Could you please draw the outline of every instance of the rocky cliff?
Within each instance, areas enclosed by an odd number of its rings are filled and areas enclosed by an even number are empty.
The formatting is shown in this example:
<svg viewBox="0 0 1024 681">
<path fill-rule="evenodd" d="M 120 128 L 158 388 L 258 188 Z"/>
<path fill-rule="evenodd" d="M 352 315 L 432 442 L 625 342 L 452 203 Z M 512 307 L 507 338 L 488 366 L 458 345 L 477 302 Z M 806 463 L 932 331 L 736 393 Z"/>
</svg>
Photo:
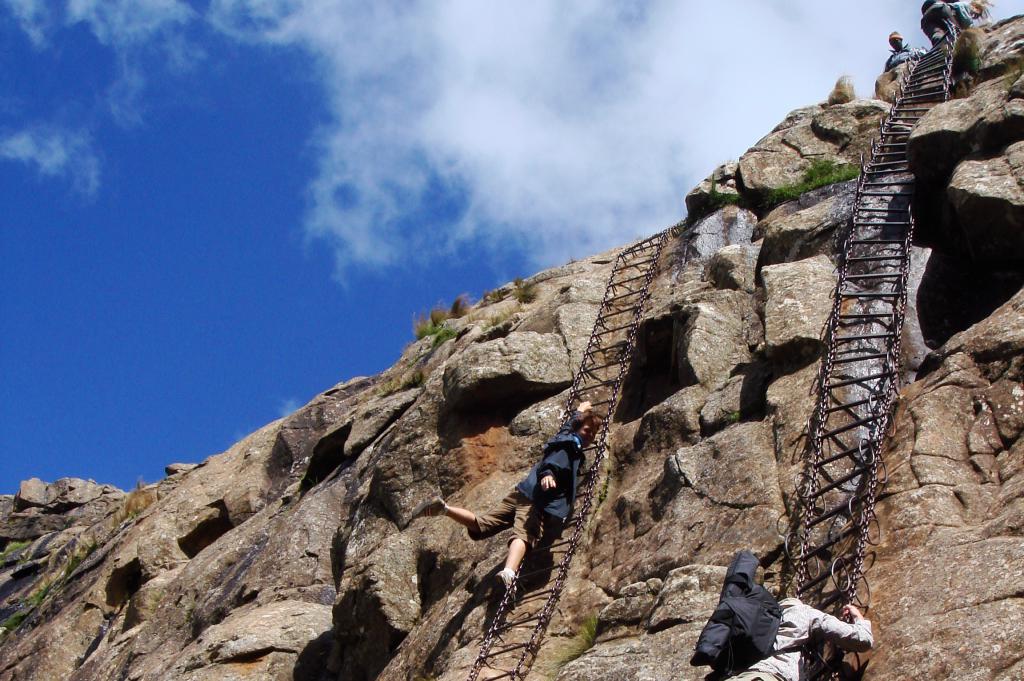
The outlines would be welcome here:
<svg viewBox="0 0 1024 681">
<path fill-rule="evenodd" d="M 0 680 L 123 681 L 260 679 L 421 681 L 462 679 L 476 654 L 476 641 L 499 595 L 494 580 L 507 538 L 474 542 L 445 518 L 409 519 L 414 505 L 439 491 L 457 505 L 484 510 L 505 494 L 532 464 L 542 443 L 552 432 L 591 329 L 615 252 L 582 259 L 497 290 L 435 334 L 409 344 L 396 364 L 378 376 L 349 379 L 199 465 L 171 464 L 165 480 L 127 493 L 86 480 L 25 481 L 15 497 L 0 497 Z M 726 562 L 738 548 L 750 548 L 762 556 L 768 583 L 787 590 L 783 543 L 813 404 L 821 335 L 835 281 L 835 236 L 850 220 L 855 182 L 836 182 L 778 202 L 823 161 L 858 163 L 887 107 L 883 102 L 862 100 L 797 109 L 737 161 L 718 168 L 686 198 L 691 219 L 666 248 L 610 431 L 607 482 L 532 678 L 578 681 L 702 678 L 687 662 L 698 632 L 715 602 Z M 1024 128 L 1024 17 L 988 26 L 971 88 L 926 115 L 910 138 L 910 154 L 919 183 L 912 297 L 903 346 L 906 376 L 885 458 L 887 481 L 878 504 L 879 540 L 867 573 L 878 646 L 865 671 L 865 679 L 964 678 L 981 681 L 1024 678 L 1024 613 Z"/>
</svg>

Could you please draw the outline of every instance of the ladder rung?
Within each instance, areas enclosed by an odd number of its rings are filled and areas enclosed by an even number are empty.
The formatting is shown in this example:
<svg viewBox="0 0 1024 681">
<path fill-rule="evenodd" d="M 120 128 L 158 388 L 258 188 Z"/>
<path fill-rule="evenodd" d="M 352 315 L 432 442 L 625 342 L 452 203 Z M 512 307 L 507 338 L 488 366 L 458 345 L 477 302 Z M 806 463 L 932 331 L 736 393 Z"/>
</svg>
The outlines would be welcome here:
<svg viewBox="0 0 1024 681">
<path fill-rule="evenodd" d="M 904 256 L 863 256 L 851 257 L 846 259 L 847 262 L 871 262 L 880 261 L 903 260 Z"/>
<path fill-rule="evenodd" d="M 873 415 L 858 420 L 822 434 L 820 439 L 827 439 L 862 426 L 878 419 L 880 415 Z"/>
<path fill-rule="evenodd" d="M 854 407 L 861 406 L 870 402 L 872 398 L 863 399 L 848 403 L 843 403 L 833 407 L 826 409 L 824 413 L 827 414 L 834 413 L 851 409 Z"/>
<path fill-rule="evenodd" d="M 833 360 L 833 364 L 847 364 L 859 361 L 864 361 L 876 359 L 885 358 L 888 356 L 885 352 L 875 354 L 852 357 L 837 358 Z"/>
<path fill-rule="evenodd" d="M 896 334 L 888 333 L 881 334 L 866 334 L 847 336 L 836 336 L 832 342 L 839 343 L 855 342 L 862 340 L 872 340 L 890 338 L 894 338 Z"/>
<path fill-rule="evenodd" d="M 867 468 L 856 468 L 848 474 L 842 477 L 832 481 L 819 489 L 815 495 L 816 498 L 827 494 L 854 478 L 867 472 Z"/>
<path fill-rule="evenodd" d="M 883 378 L 890 378 L 896 375 L 892 372 L 887 371 L 865 376 L 848 379 L 834 383 L 830 383 L 828 386 L 828 390 L 832 390 L 837 388 L 844 387 L 867 381 Z"/>
<path fill-rule="evenodd" d="M 807 526 L 811 528 L 844 511 L 848 511 L 850 510 L 848 501 L 844 501 L 821 515 L 810 521 Z"/>
</svg>

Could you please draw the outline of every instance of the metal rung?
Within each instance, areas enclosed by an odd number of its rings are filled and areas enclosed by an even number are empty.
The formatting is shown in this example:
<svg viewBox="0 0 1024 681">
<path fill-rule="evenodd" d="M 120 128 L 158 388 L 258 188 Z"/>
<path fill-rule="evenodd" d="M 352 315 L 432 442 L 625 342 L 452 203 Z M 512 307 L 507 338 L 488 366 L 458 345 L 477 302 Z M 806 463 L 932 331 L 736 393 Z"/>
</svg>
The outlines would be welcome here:
<svg viewBox="0 0 1024 681">
<path fill-rule="evenodd" d="M 498 656 L 514 650 L 525 648 L 528 644 L 526 643 L 520 643 L 504 647 L 497 650 L 492 650 L 483 658 L 486 659 Z"/>
<path fill-rule="evenodd" d="M 888 333 L 883 334 L 868 334 L 849 336 L 838 336 L 833 339 L 833 342 L 840 343 L 853 342 L 863 340 L 872 340 L 877 339 L 894 338 L 896 334 Z"/>
<path fill-rule="evenodd" d="M 841 314 L 838 316 L 839 320 L 870 319 L 874 319 L 882 317 L 887 317 L 891 318 L 895 315 L 892 313 L 874 313 L 872 314 L 866 313 L 860 314 Z"/>
<path fill-rule="evenodd" d="M 815 497 L 819 497 L 825 495 L 851 480 L 859 475 L 862 475 L 868 472 L 867 468 L 857 468 L 842 477 L 832 481 L 822 487 L 815 493 Z"/>
<path fill-rule="evenodd" d="M 554 593 L 554 589 L 545 589 L 540 591 L 524 594 L 519 600 L 520 604 L 531 601 L 538 600 L 542 597 L 548 597 Z"/>
<path fill-rule="evenodd" d="M 581 370 L 581 373 L 584 373 L 602 370 L 611 367 L 619 366 L 623 363 L 620 361 L 615 361 L 608 363 L 604 364 L 586 368 Z"/>
<path fill-rule="evenodd" d="M 844 457 L 848 457 L 861 451 L 860 445 L 842 450 L 838 453 L 830 456 L 818 462 L 818 466 L 823 466 L 834 462 Z"/>
<path fill-rule="evenodd" d="M 860 256 L 847 258 L 847 262 L 867 262 L 872 261 L 903 260 L 905 256 Z"/>
<path fill-rule="evenodd" d="M 613 333 L 631 328 L 634 325 L 631 323 L 626 325 L 605 330 L 594 334 L 595 336 L 599 337 L 607 335 Z"/>
<path fill-rule="evenodd" d="M 528 617 L 505 624 L 495 629 L 495 633 L 499 633 L 524 624 L 538 620 L 540 616 L 535 614 Z"/>
<path fill-rule="evenodd" d="M 868 299 L 873 298 L 891 298 L 900 297 L 903 293 L 893 292 L 879 292 L 875 293 L 869 292 L 855 292 L 841 291 L 840 295 L 847 298 L 853 298 L 857 299 L 866 298 Z"/>
<path fill-rule="evenodd" d="M 826 512 L 822 515 L 809 522 L 807 526 L 809 529 L 834 516 L 839 514 L 844 511 L 850 511 L 849 505 L 848 501 L 844 501 Z"/>
<path fill-rule="evenodd" d="M 801 585 L 801 589 L 812 589 L 831 577 L 831 573 L 827 570 L 823 570 L 818 576 Z M 808 553 L 801 555 L 800 558 L 805 559 L 811 557 L 829 547 L 831 545 L 823 545 Z"/>
<path fill-rule="evenodd" d="M 847 275 L 845 280 L 851 281 L 870 280 L 897 277 L 902 277 L 902 272 L 893 272 L 891 273 L 861 274 L 857 275 Z"/>
<path fill-rule="evenodd" d="M 644 293 L 644 289 L 639 289 L 637 290 L 628 292 L 628 293 L 618 295 L 605 301 L 604 300 L 605 304 L 615 302 L 622 299 Z"/>
<path fill-rule="evenodd" d="M 825 410 L 824 413 L 827 414 L 848 410 L 871 402 L 871 397 L 848 403 L 843 403 Z"/>
<path fill-rule="evenodd" d="M 912 193 L 902 192 L 862 192 L 862 196 L 884 196 L 891 197 L 908 196 L 912 196 Z"/>
<path fill-rule="evenodd" d="M 844 592 L 837 590 L 824 599 L 816 605 L 817 609 L 822 610 L 827 610 L 832 605 L 845 598 Z"/>
<path fill-rule="evenodd" d="M 638 309 L 638 305 L 624 309 L 613 312 L 607 312 L 601 315 L 600 319 L 603 321 L 613 317 L 619 316 L 623 314 L 630 313 L 636 313 Z"/>
<path fill-rule="evenodd" d="M 830 391 L 838 388 L 863 382 L 883 378 L 890 378 L 896 375 L 892 372 L 880 372 L 882 373 L 872 374 L 867 376 L 848 379 L 835 383 L 830 383 L 828 387 Z"/>
<path fill-rule="evenodd" d="M 608 289 L 619 287 L 631 282 L 646 278 L 648 275 L 646 273 L 617 282 L 610 281 L 608 285 Z"/>
<path fill-rule="evenodd" d="M 833 364 L 847 364 L 859 361 L 866 361 L 876 359 L 885 358 L 889 355 L 886 353 L 880 353 L 882 354 L 862 355 L 864 356 L 849 357 L 834 359 Z"/>
<path fill-rule="evenodd" d="M 872 415 L 858 420 L 822 434 L 820 439 L 827 439 L 862 426 L 874 421 L 881 417 L 878 415 Z"/>
</svg>

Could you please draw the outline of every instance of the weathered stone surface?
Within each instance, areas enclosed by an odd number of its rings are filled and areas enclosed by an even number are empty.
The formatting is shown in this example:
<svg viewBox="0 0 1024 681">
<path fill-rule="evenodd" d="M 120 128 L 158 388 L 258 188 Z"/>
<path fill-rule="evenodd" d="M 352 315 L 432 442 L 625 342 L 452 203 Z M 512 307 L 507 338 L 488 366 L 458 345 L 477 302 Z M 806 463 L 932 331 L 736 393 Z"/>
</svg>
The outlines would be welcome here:
<svg viewBox="0 0 1024 681">
<path fill-rule="evenodd" d="M 726 571 L 723 567 L 712 565 L 689 565 L 670 571 L 658 596 L 657 603 L 648 623 L 648 630 L 656 631 L 680 624 L 694 624 L 703 627 L 704 623 L 717 604 L 721 586 L 725 577 Z"/>
<path fill-rule="evenodd" d="M 974 256 L 988 261 L 1019 263 L 1024 261 L 1024 142 L 1019 142 L 1007 148 L 1005 155 L 983 160 L 966 160 L 957 167 L 949 183 L 948 195 L 959 223 L 963 228 Z M 1024 100 L 1019 100 L 1024 110 Z"/>
<path fill-rule="evenodd" d="M 754 363 L 732 378 L 721 388 L 710 395 L 700 413 L 701 430 L 705 436 L 741 420 L 748 420 L 763 413 L 765 404 L 765 393 L 770 375 L 768 365 Z"/>
<path fill-rule="evenodd" d="M 574 372 L 578 371 L 592 330 L 598 314 L 599 305 L 587 303 L 570 303 L 557 308 L 555 324 L 557 332 L 561 337 L 568 351 L 569 368 Z"/>
<path fill-rule="evenodd" d="M 727 380 L 733 366 L 749 361 L 751 347 L 757 344 L 758 319 L 750 296 L 739 291 L 716 291 L 704 300 L 684 309 L 685 324 L 678 336 L 677 354 L 681 383 L 686 384 L 699 383 L 709 389 L 716 388 Z"/>
<path fill-rule="evenodd" d="M 704 215 L 715 207 L 715 201 L 722 200 L 714 198 L 714 194 L 724 195 L 728 197 L 738 197 L 739 193 L 737 189 L 736 176 L 739 165 L 735 162 L 730 162 L 720 166 L 707 178 L 687 194 L 685 201 L 687 211 L 689 215 L 694 216 Z"/>
<path fill-rule="evenodd" d="M 849 103 L 828 107 L 813 107 L 796 111 L 778 128 L 760 141 L 739 159 L 739 173 L 742 191 L 761 199 L 771 190 L 799 183 L 812 160 L 825 159 L 841 163 L 857 163 L 887 109 L 883 103 L 872 100 L 857 100 Z"/>
<path fill-rule="evenodd" d="M 598 630 L 600 638 L 610 638 L 609 633 L 622 628 L 622 625 L 635 625 L 647 619 L 655 604 L 662 586 L 662 580 L 653 578 L 647 581 L 628 585 L 622 590 L 618 597 L 602 609 L 598 616 Z"/>
<path fill-rule="evenodd" d="M 169 476 L 183 474 L 196 468 L 199 464 L 189 463 L 173 463 L 165 466 L 165 474 Z"/>
<path fill-rule="evenodd" d="M 765 338 L 768 355 L 776 360 L 815 356 L 819 352 L 821 335 L 831 307 L 831 300 L 837 277 L 834 266 L 828 257 L 821 255 L 794 263 L 781 264 L 764 267 L 761 273 L 764 280 L 767 299 L 765 305 Z"/>
<path fill-rule="evenodd" d="M 636 448 L 657 451 L 664 451 L 672 447 L 695 442 L 700 432 L 700 413 L 708 394 L 704 387 L 697 385 L 681 389 L 643 415 L 633 443 Z"/>
<path fill-rule="evenodd" d="M 708 279 L 716 288 L 738 290 L 753 293 L 755 284 L 754 277 L 760 246 L 756 244 L 735 244 L 722 248 L 713 255 L 708 262 L 706 269 L 706 275 Z"/>
<path fill-rule="evenodd" d="M 751 211 L 737 206 L 726 206 L 698 220 L 685 234 L 693 258 L 700 260 L 706 259 L 724 247 L 730 245 L 749 245 L 757 223 L 757 215 Z"/>
<path fill-rule="evenodd" d="M 215 679 L 220 678 L 292 680 L 297 660 L 310 643 L 331 630 L 331 609 L 327 606 L 286 600 L 249 609 L 241 609 L 222 622 L 209 627 L 195 642 L 183 651 L 175 665 L 160 679 Z M 267 660 L 276 653 L 284 653 L 286 660 Z"/>
<path fill-rule="evenodd" d="M 107 494 L 65 510 L 38 504 L 10 514 L 0 496 L 0 540 L 31 527 L 33 542 L 0 565 L 0 620 L 5 620 L 48 583 L 51 589 L 18 629 L 0 636 L 0 681 L 135 681 L 253 679 L 305 681 L 463 681 L 499 595 L 494 578 L 507 550 L 508 533 L 472 542 L 463 527 L 445 518 L 409 519 L 414 505 L 439 492 L 453 505 L 481 512 L 492 508 L 533 465 L 567 398 L 565 383 L 588 329 L 582 313 L 598 304 L 617 249 L 535 275 L 537 301 L 481 304 L 453 324 L 460 336 L 435 349 L 429 339 L 409 344 L 396 366 L 377 377 L 351 379 L 196 467 L 171 466 L 149 507 L 134 515 Z M 687 666 L 694 642 L 718 594 L 725 565 L 740 547 L 758 552 L 774 585 L 785 562 L 779 530 L 794 513 L 794 483 L 801 469 L 818 368 L 812 353 L 793 363 L 770 357 L 760 313 L 771 305 L 771 267 L 831 254 L 833 229 L 849 216 L 850 184 L 819 189 L 777 208 L 757 227 L 755 215 L 731 206 L 705 217 L 697 240 L 669 239 L 610 430 L 608 458 L 591 519 L 531 679 L 702 679 L 706 670 Z M 901 393 L 884 455 L 887 480 L 877 507 L 880 541 L 867 575 L 878 647 L 864 680 L 953 677 L 997 681 L 1021 676 L 1024 641 L 1017 632 L 1024 532 L 1024 422 L 1021 411 L 1024 352 L 1023 293 L 984 302 L 936 291 L 934 271 L 911 294 L 923 302 L 921 339 L 935 348 Z M 489 360 L 474 352 L 521 343 L 503 371 L 538 344 L 559 358 L 561 378 L 534 392 L 511 387 L 491 405 L 472 397 L 455 410 L 445 403 L 445 378 Z M 816 155 L 838 159 L 855 151 L 870 116 L 813 107 L 794 113 L 772 134 L 795 169 Z M 1003 147 L 974 149 L 1013 129 L 1016 104 L 983 108 L 965 134 L 971 163 L 1004 158 Z M 547 667 L 588 617 L 600 614 L 600 633 L 593 648 L 562 667 Z M 944 184 L 936 190 L 920 184 L 915 209 L 957 218 Z M 965 254 L 921 216 L 919 235 L 951 262 Z M 762 278 L 753 278 L 741 253 L 763 232 Z M 989 30 L 1005 55 L 1021 43 L 1019 24 Z M 421 387 L 391 392 L 416 370 L 425 377 Z M 992 97 L 993 82 L 981 81 L 971 98 Z M 738 170 L 719 173 L 745 193 Z M 939 332 L 924 332 L 937 315 L 948 317 Z M 1015 100 L 1024 88 L 1008 81 L 1003 86 Z M 48 490 L 23 495 L 48 504 Z"/>
<path fill-rule="evenodd" d="M 455 409 L 470 407 L 476 409 L 495 404 L 515 396 L 519 399 L 527 395 L 541 395 L 557 392 L 570 384 L 571 377 L 565 345 L 557 335 L 528 332 L 515 332 L 504 338 L 475 345 L 464 352 L 456 363 L 449 365 L 444 372 L 444 395 L 448 408 Z"/>
<path fill-rule="evenodd" d="M 977 363 L 985 366 L 990 374 L 996 376 L 1007 370 L 1013 359 L 1024 352 L 1024 289 L 995 311 L 992 315 L 964 331 L 955 335 L 941 347 L 928 356 L 922 366 L 922 372 L 927 373 L 934 370 L 944 360 L 961 353 L 968 355 Z"/>
<path fill-rule="evenodd" d="M 805 259 L 815 255 L 832 253 L 835 230 L 845 225 L 852 214 L 855 182 L 847 182 L 830 187 L 818 201 L 807 202 L 803 199 L 797 202 L 788 202 L 770 212 L 759 224 L 759 229 L 763 236 L 759 257 L 758 268 Z"/>
</svg>

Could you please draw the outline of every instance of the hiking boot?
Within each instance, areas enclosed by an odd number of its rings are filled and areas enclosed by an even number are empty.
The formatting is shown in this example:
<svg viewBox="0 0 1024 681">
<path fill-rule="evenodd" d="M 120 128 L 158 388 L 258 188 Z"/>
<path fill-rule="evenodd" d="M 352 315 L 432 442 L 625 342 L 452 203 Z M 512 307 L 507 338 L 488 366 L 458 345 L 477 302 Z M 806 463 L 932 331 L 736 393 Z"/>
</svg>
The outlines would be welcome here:
<svg viewBox="0 0 1024 681">
<path fill-rule="evenodd" d="M 515 572 L 507 568 L 504 568 L 497 573 L 497 577 L 504 586 L 507 591 L 510 588 L 515 578 Z"/>
<path fill-rule="evenodd" d="M 437 496 L 419 504 L 412 512 L 409 523 L 418 518 L 425 517 L 431 517 L 443 515 L 447 507 L 447 505 L 441 497 Z"/>
</svg>

